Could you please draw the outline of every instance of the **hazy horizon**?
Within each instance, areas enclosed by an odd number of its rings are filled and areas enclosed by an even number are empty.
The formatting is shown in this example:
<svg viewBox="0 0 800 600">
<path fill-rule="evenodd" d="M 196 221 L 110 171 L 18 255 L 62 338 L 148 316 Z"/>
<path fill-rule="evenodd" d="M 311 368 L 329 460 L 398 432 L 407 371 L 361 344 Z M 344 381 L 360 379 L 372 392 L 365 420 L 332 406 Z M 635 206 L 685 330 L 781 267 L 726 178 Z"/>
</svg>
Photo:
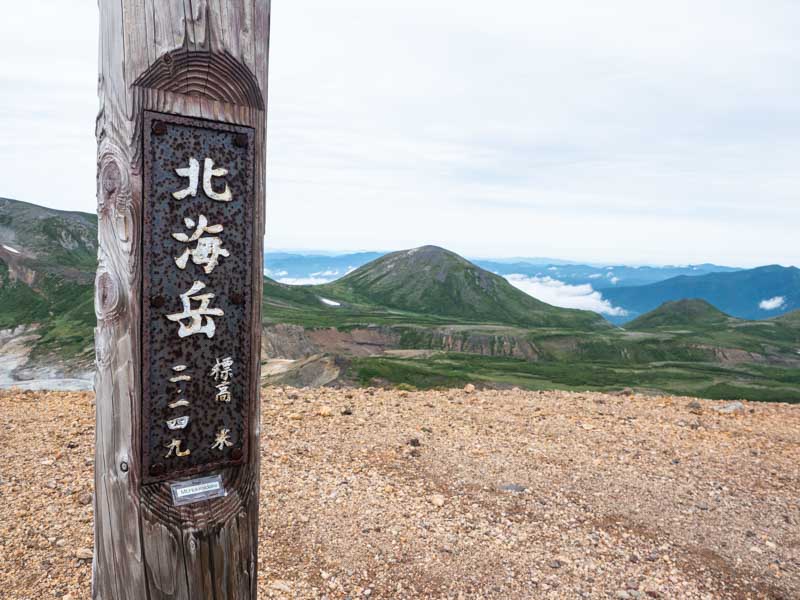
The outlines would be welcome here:
<svg viewBox="0 0 800 600">
<path fill-rule="evenodd" d="M 598 261 L 574 259 L 569 257 L 560 256 L 518 255 L 501 255 L 461 253 L 449 247 L 441 246 L 445 249 L 456 253 L 470 260 L 522 262 L 535 260 L 539 264 L 547 265 L 562 262 L 568 264 L 601 267 L 613 266 L 666 268 L 667 267 L 685 267 L 706 264 L 711 264 L 721 267 L 746 269 L 772 265 L 778 265 L 784 267 L 795 267 L 800 268 L 799 264 L 766 263 L 747 266 L 736 264 L 718 263 L 706 260 L 688 263 L 653 263 L 637 262 L 632 260 L 610 261 Z M 264 253 L 283 253 L 304 256 L 343 256 L 352 254 L 373 253 L 385 254 L 413 249 L 420 246 L 387 249 L 377 248 L 362 248 L 334 250 L 301 247 L 297 248 L 271 247 L 265 244 Z M 421 244 L 423 246 L 437 244 Z M 554 261 L 554 263 L 544 262 L 545 261 Z"/>
</svg>

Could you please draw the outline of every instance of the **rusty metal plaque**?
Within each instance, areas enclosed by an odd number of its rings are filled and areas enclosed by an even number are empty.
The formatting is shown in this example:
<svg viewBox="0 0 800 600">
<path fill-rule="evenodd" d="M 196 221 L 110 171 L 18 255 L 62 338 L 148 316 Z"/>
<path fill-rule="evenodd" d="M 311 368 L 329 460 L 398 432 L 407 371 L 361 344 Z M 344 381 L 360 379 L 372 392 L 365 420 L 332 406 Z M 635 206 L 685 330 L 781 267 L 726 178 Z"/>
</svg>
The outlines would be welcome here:
<svg viewBox="0 0 800 600">
<path fill-rule="evenodd" d="M 237 125 L 144 112 L 144 185 L 142 255 L 143 279 L 142 338 L 142 475 L 145 484 L 240 464 L 247 457 L 248 416 L 251 399 L 251 329 L 259 325 L 252 322 L 252 281 L 254 269 L 253 243 L 254 129 Z"/>
</svg>

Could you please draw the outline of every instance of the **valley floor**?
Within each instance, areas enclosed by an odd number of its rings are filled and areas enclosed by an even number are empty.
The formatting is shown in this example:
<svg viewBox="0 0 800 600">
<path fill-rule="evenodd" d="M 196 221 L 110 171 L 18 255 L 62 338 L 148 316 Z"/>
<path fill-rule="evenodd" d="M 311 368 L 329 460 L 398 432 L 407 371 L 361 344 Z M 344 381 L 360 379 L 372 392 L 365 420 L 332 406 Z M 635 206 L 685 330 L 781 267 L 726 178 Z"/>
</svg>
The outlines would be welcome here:
<svg viewBox="0 0 800 600">
<path fill-rule="evenodd" d="M 677 598 L 800 598 L 800 406 L 746 402 L 725 414 L 726 403 L 671 397 L 622 396 L 591 393 L 456 390 L 413 392 L 366 389 L 317 389 L 269 388 L 264 390 L 263 424 L 260 598 Z M 94 407 L 91 393 L 11 391 L 0 391 L 0 586 L 2 598 L 79 600 L 90 597 Z"/>
</svg>

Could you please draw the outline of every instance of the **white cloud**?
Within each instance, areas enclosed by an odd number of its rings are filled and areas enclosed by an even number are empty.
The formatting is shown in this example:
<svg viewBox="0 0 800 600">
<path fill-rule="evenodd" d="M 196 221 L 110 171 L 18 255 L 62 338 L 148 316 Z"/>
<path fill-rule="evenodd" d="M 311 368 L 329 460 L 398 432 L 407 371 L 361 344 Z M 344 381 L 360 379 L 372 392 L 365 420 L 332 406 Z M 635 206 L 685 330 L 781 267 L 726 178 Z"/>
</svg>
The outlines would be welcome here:
<svg viewBox="0 0 800 600">
<path fill-rule="evenodd" d="M 328 283 L 333 280 L 329 278 L 313 277 L 305 277 L 295 278 L 285 277 L 278 279 L 278 282 L 289 285 L 318 285 Z"/>
<path fill-rule="evenodd" d="M 339 275 L 339 271 L 337 270 L 327 270 L 325 271 L 311 273 L 311 277 L 334 277 Z"/>
<path fill-rule="evenodd" d="M 614 306 L 589 284 L 577 285 L 571 285 L 550 277 L 534 277 L 518 274 L 512 274 L 505 277 L 511 284 L 535 298 L 552 305 L 561 307 L 588 310 L 611 316 L 624 316 L 628 314 L 624 309 Z"/>
<path fill-rule="evenodd" d="M 776 296 L 771 298 L 763 300 L 759 303 L 759 308 L 763 310 L 770 311 L 777 310 L 783 308 L 786 304 L 786 298 L 783 296 Z"/>
</svg>

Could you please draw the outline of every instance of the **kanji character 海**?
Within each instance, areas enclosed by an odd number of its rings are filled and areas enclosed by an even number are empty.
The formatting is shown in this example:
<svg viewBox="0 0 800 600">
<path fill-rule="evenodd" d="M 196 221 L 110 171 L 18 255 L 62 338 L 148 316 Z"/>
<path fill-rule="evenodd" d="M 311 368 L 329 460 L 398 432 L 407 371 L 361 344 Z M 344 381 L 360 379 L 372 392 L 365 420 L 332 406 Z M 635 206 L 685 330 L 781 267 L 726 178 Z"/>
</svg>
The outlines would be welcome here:
<svg viewBox="0 0 800 600">
<path fill-rule="evenodd" d="M 194 232 L 190 237 L 184 233 L 173 233 L 172 237 L 178 241 L 186 243 L 197 242 L 193 249 L 186 248 L 181 256 L 174 259 L 179 269 L 185 269 L 190 256 L 194 265 L 204 265 L 205 274 L 210 274 L 217 265 L 220 257 L 226 257 L 230 256 L 229 250 L 222 248 L 222 240 L 216 236 L 203 236 L 204 233 L 216 234 L 223 231 L 223 226 L 219 224 L 209 226 L 206 217 L 201 214 L 196 224 L 192 218 L 185 218 L 184 222 L 187 228 L 195 228 Z"/>
</svg>

